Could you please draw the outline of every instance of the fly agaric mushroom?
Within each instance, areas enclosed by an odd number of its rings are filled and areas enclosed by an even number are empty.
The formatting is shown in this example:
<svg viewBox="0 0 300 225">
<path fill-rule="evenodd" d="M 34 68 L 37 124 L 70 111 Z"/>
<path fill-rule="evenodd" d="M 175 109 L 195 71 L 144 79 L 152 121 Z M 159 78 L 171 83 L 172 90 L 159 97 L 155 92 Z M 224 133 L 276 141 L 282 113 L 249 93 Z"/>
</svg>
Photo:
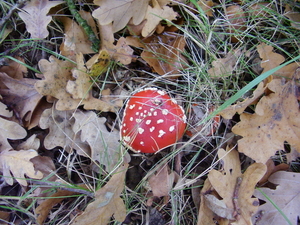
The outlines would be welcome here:
<svg viewBox="0 0 300 225">
<path fill-rule="evenodd" d="M 166 92 L 155 88 L 147 88 L 136 93 L 129 99 L 126 105 L 123 118 L 121 125 L 121 138 L 127 147 L 128 146 L 133 151 L 145 153 L 155 153 L 175 143 L 183 136 L 186 125 L 186 117 L 183 108 L 177 104 L 176 100 L 171 98 Z"/>
</svg>

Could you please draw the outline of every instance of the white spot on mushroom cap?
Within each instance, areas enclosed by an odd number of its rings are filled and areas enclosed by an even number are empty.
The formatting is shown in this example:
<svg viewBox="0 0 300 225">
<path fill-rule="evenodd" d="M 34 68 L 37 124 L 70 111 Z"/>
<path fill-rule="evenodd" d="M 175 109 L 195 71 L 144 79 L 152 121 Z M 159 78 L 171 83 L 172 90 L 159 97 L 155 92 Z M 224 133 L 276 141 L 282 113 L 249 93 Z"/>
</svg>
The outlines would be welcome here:
<svg viewBox="0 0 300 225">
<path fill-rule="evenodd" d="M 146 124 L 149 125 L 151 122 L 151 120 L 146 120 Z"/>
<path fill-rule="evenodd" d="M 133 117 L 129 117 L 131 118 L 128 120 L 133 121 Z"/>
<path fill-rule="evenodd" d="M 140 106 L 139 105 L 138 110 L 142 110 L 142 106 Z"/>
<path fill-rule="evenodd" d="M 159 119 L 158 121 L 157 119 L 157 124 L 163 123 L 165 121 L 163 119 Z"/>
<path fill-rule="evenodd" d="M 161 95 L 165 95 L 166 93 L 166 92 L 161 90 L 157 90 L 157 93 Z"/>
<path fill-rule="evenodd" d="M 152 112 L 156 110 L 154 108 L 150 108 L 151 113 Z"/>
<path fill-rule="evenodd" d="M 170 110 L 164 109 L 162 111 L 163 116 L 164 115 L 168 115 L 169 111 Z"/>
<path fill-rule="evenodd" d="M 158 114 L 157 111 L 154 111 L 153 114 L 155 116 L 159 115 Z"/>
<path fill-rule="evenodd" d="M 139 123 L 143 120 L 141 119 L 137 118 L 136 121 L 138 123 Z"/>
<path fill-rule="evenodd" d="M 138 129 L 138 133 L 141 134 L 144 132 L 144 129 L 140 127 Z"/>
<path fill-rule="evenodd" d="M 173 125 L 169 127 L 169 131 L 172 132 L 175 130 L 175 126 Z"/>
<path fill-rule="evenodd" d="M 140 145 L 144 145 L 144 142 L 142 141 L 141 140 Z"/>
<path fill-rule="evenodd" d="M 176 99 L 172 98 L 171 97 L 171 101 L 175 104 L 177 104 L 177 103 Z"/>
<path fill-rule="evenodd" d="M 152 132 L 155 130 L 155 127 L 153 126 L 149 129 L 151 133 Z"/>
<path fill-rule="evenodd" d="M 163 136 L 166 132 L 162 130 L 159 130 L 159 135 L 158 136 L 159 138 Z"/>
<path fill-rule="evenodd" d="M 129 109 L 132 109 L 137 105 L 133 104 L 131 105 L 129 105 Z"/>
</svg>

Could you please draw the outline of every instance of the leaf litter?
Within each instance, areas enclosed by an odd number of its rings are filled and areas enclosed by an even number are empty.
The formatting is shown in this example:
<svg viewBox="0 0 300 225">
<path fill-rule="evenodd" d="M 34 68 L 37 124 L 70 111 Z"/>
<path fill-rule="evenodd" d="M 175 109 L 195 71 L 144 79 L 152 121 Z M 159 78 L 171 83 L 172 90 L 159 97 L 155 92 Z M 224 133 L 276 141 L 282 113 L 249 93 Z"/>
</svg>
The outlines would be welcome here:
<svg viewBox="0 0 300 225">
<path fill-rule="evenodd" d="M 191 166 L 195 158 L 185 161 L 192 153 L 202 157 L 202 153 L 198 151 L 204 140 L 214 140 L 218 128 L 211 130 L 207 138 L 195 139 L 199 132 L 188 134 L 173 148 L 184 149 L 167 161 L 159 161 L 165 156 L 164 152 L 153 155 L 138 156 L 124 149 L 120 141 L 117 122 L 122 116 L 122 107 L 130 92 L 148 83 L 166 87 L 176 84 L 187 85 L 181 81 L 190 81 L 190 74 L 184 74 L 189 68 L 190 60 L 185 52 L 189 44 L 188 37 L 182 35 L 176 23 L 180 24 L 182 13 L 178 8 L 184 5 L 185 1 L 145 0 L 133 0 L 119 1 L 95 0 L 90 12 L 82 10 L 78 10 L 101 43 L 99 51 L 95 52 L 84 27 L 68 17 L 59 15 L 65 12 L 62 6 L 63 1 L 33 1 L 27 3 L 18 13 L 31 38 L 44 39 L 49 37 L 54 21 L 59 21 L 63 27 L 59 54 L 49 54 L 39 58 L 38 67 L 41 73 L 29 77 L 27 68 L 14 61 L 7 61 L 0 65 L 0 122 L 2 131 L 0 137 L 0 169 L 6 186 L 17 184 L 37 198 L 49 197 L 36 202 L 35 218 L 38 224 L 46 223 L 65 210 L 66 204 L 75 194 L 78 198 L 85 196 L 88 200 L 86 204 L 78 204 L 73 215 L 68 215 L 66 221 L 71 224 L 107 224 L 113 221 L 124 222 L 138 217 L 133 206 L 132 210 L 127 206 L 128 194 L 139 195 L 142 217 L 147 216 L 148 222 L 160 218 L 166 218 L 177 210 L 169 202 L 175 202 L 179 187 L 190 188 L 190 184 L 203 179 L 204 184 L 196 194 L 201 200 L 193 214 L 198 216 L 194 224 L 257 224 L 286 223 L 296 224 L 300 214 L 294 209 L 299 209 L 298 173 L 291 171 L 290 165 L 299 155 L 299 105 L 298 62 L 291 63 L 280 69 L 259 84 L 250 96 L 243 96 L 236 104 L 229 106 L 220 113 L 225 121 L 235 121 L 231 131 L 238 139 L 229 141 L 225 150 L 218 147 L 218 161 L 203 169 L 199 164 Z M 236 76 L 239 72 L 241 59 L 248 59 L 247 54 L 257 58 L 260 69 L 257 74 L 264 73 L 279 66 L 287 60 L 287 55 L 265 43 L 259 43 L 247 53 L 241 44 L 252 17 L 270 18 L 274 6 L 263 3 L 246 6 L 236 2 L 235 6 L 223 7 L 224 30 L 233 47 L 226 53 L 216 53 L 205 68 L 207 75 L 216 82 Z M 197 1 L 198 6 L 202 9 L 204 18 L 216 19 L 220 9 L 218 3 L 211 1 Z M 283 15 L 294 29 L 298 29 L 299 13 L 287 3 Z M 135 173 L 135 182 L 145 181 L 135 190 L 128 188 L 129 172 L 132 168 Z M 272 159 L 288 151 L 286 163 L 276 164 Z M 193 168 L 192 174 L 202 170 L 195 180 L 186 174 L 185 168 Z M 196 106 L 200 101 L 191 97 L 189 104 Z M 178 99 L 184 106 L 187 95 Z M 195 118 L 195 110 L 190 110 L 190 118 Z M 15 56 L 19 61 L 26 62 L 21 56 Z M 62 175 L 59 171 L 63 168 L 65 173 L 72 176 Z M 156 78 L 149 76 L 148 70 L 155 74 Z M 7 218 L 7 214 L 0 214 L 0 219 Z M 189 6 L 190 10 L 197 11 L 196 7 Z M 189 125 L 198 125 L 190 120 Z M 158 82 L 164 81 L 167 85 Z"/>
</svg>

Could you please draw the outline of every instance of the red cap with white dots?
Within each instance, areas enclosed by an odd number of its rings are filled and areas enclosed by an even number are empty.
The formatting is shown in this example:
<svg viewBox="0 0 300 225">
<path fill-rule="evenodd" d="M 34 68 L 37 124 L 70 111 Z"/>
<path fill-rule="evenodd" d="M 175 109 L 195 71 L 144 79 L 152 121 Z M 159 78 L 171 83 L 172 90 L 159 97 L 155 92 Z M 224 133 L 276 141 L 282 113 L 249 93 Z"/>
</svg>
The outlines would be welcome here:
<svg viewBox="0 0 300 225">
<path fill-rule="evenodd" d="M 166 92 L 155 88 L 147 88 L 136 93 L 129 99 L 126 105 L 121 126 L 121 139 L 131 150 L 144 153 L 155 153 L 175 143 L 183 136 L 186 125 L 186 117 L 183 108 L 177 104 L 176 100 L 171 98 Z"/>
</svg>

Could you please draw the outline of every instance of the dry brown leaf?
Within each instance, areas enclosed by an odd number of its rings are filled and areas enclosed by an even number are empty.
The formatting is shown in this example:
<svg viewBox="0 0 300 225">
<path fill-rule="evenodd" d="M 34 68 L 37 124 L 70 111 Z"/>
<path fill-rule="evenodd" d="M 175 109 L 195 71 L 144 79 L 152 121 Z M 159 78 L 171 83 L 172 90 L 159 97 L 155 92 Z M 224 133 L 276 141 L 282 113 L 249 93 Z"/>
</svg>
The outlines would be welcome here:
<svg viewBox="0 0 300 225">
<path fill-rule="evenodd" d="M 183 36 L 177 34 L 164 32 L 166 33 L 158 35 L 153 35 L 145 42 L 146 49 L 142 52 L 141 56 L 154 70 L 156 72 L 161 75 L 169 74 L 169 78 L 176 78 L 181 75 L 180 71 L 184 68 L 186 64 L 186 60 L 182 54 L 181 54 L 184 50 L 186 44 Z"/>
<path fill-rule="evenodd" d="M 15 149 L 16 150 L 28 150 L 33 149 L 38 150 L 40 146 L 40 139 L 38 139 L 36 134 L 34 134 L 25 141 L 18 145 Z"/>
<path fill-rule="evenodd" d="M 201 196 L 200 207 L 198 215 L 198 220 L 197 225 L 215 225 L 214 216 L 214 214 L 212 210 L 205 204 L 204 195 L 207 193 L 211 193 L 212 187 L 211 183 L 210 183 L 209 179 L 206 179 L 204 183 L 203 187 L 201 191 Z"/>
<path fill-rule="evenodd" d="M 272 69 L 278 66 L 283 62 L 285 61 L 285 58 L 281 55 L 277 53 L 273 52 L 273 47 L 264 43 L 261 44 L 257 46 L 257 50 L 260 56 L 261 59 L 262 57 L 261 67 L 264 68 L 263 73 Z"/>
<path fill-rule="evenodd" d="M 234 115 L 236 113 L 240 114 L 243 113 L 246 108 L 250 105 L 251 105 L 259 99 L 264 93 L 266 89 L 266 87 L 264 84 L 264 82 L 261 82 L 258 86 L 253 93 L 253 96 L 250 98 L 246 98 L 245 100 L 234 105 L 232 105 L 223 110 L 219 113 L 223 118 L 227 119 L 231 119 Z"/>
<path fill-rule="evenodd" d="M 36 208 L 35 212 L 37 219 L 38 224 L 43 224 L 43 223 L 47 218 L 49 214 L 53 207 L 61 202 L 68 196 L 76 194 L 77 193 L 72 191 L 66 190 L 61 190 L 61 189 L 59 190 L 44 201 Z M 59 198 L 60 197 L 62 198 Z"/>
<path fill-rule="evenodd" d="M 85 112 L 77 111 L 74 115 L 75 121 L 72 128 L 75 134 L 80 134 L 81 141 L 88 143 L 91 149 L 91 158 L 96 161 L 103 165 L 105 165 L 106 171 L 110 172 L 114 169 L 119 162 L 120 158 L 122 158 L 124 153 L 121 151 L 121 147 L 119 141 L 119 133 L 115 130 L 111 132 L 107 131 L 105 124 L 106 120 L 104 117 L 98 117 L 96 113 L 92 112 L 93 111 Z"/>
<path fill-rule="evenodd" d="M 45 78 L 44 80 L 39 80 L 35 83 L 35 87 L 38 92 L 42 95 L 47 96 L 52 96 L 58 99 L 56 105 L 56 109 L 61 110 L 67 110 L 76 109 L 80 104 L 80 100 L 76 100 L 72 98 L 71 94 L 66 91 L 66 86 L 68 81 L 73 79 L 71 73 L 71 69 L 76 66 L 72 62 L 59 60 L 53 56 L 50 56 L 49 61 L 44 59 L 39 61 L 39 67 Z"/>
<path fill-rule="evenodd" d="M 27 72 L 27 67 L 15 61 L 9 59 L 8 61 L 8 65 L 0 66 L 0 73 L 5 73 L 10 77 L 16 79 L 22 79 Z M 15 58 L 20 61 L 24 63 L 25 65 L 25 60 L 22 58 L 18 56 L 15 57 Z"/>
<path fill-rule="evenodd" d="M 125 175 L 129 164 L 125 164 L 118 168 L 118 169 L 104 187 L 100 188 L 95 194 L 95 201 L 89 204 L 83 213 L 76 218 L 74 222 L 71 223 L 71 225 L 78 225 L 87 224 L 91 225 L 108 224 L 112 216 L 113 216 L 116 221 L 123 222 L 126 216 L 126 209 L 123 201 L 120 196 L 125 186 Z"/>
<path fill-rule="evenodd" d="M 142 22 L 145 17 L 146 12 L 149 0 L 128 0 L 124 1 L 114 0 L 94 0 L 94 4 L 100 6 L 100 7 L 93 12 L 91 15 L 99 21 L 100 25 L 107 25 L 111 23 L 113 24 L 112 28 L 112 32 L 114 33 L 122 29 L 127 25 L 130 20 L 135 26 Z"/>
<path fill-rule="evenodd" d="M 94 53 L 94 52 L 91 47 L 92 45 L 91 41 L 89 40 L 87 35 L 82 27 L 78 25 L 75 21 L 69 18 L 65 17 L 61 17 L 59 18 L 62 22 L 64 26 L 64 32 L 65 36 L 64 41 L 60 47 L 61 53 L 62 55 L 72 57 L 79 53 L 86 54 Z M 87 22 L 92 28 L 95 34 L 97 33 L 96 25 L 92 18 L 90 13 L 88 12 L 83 11 L 79 11 L 80 15 L 84 18 L 85 18 Z"/>
<path fill-rule="evenodd" d="M 212 69 L 211 67 L 208 71 L 208 74 L 213 78 L 224 78 L 230 76 L 235 68 L 238 57 L 240 57 L 242 53 L 242 51 L 241 49 L 237 49 L 232 52 L 229 52 L 225 58 L 220 58 L 212 62 Z"/>
<path fill-rule="evenodd" d="M 3 102 L 10 106 L 9 108 L 13 111 L 20 121 L 24 121 L 26 127 L 30 123 L 33 112 L 35 111 L 38 104 L 41 100 L 42 96 L 36 91 L 34 87 L 36 80 L 32 79 L 25 78 L 19 79 L 14 79 L 10 77 L 3 73 L 0 73 L 0 79 L 1 79 L 0 83 L 4 83 L 7 89 L 0 89 L 0 93 L 3 97 Z"/>
<path fill-rule="evenodd" d="M 70 80 L 68 81 L 66 87 L 66 91 L 71 94 L 74 99 L 87 99 L 89 96 L 89 91 L 90 91 L 92 87 L 92 83 L 90 77 L 87 72 L 87 70 L 84 64 L 84 60 L 82 52 L 76 55 L 77 68 L 72 69 L 72 74 L 75 80 L 76 81 Z"/>
<path fill-rule="evenodd" d="M 244 137 L 238 142 L 239 151 L 258 162 L 264 163 L 279 150 L 284 150 L 284 141 L 288 142 L 291 146 L 300 151 L 300 129 L 299 125 L 300 121 L 299 116 L 299 106 L 297 98 L 295 94 L 297 88 L 292 81 L 288 81 L 286 84 L 282 84 L 282 80 L 276 79 L 270 82 L 267 87 L 274 93 L 268 95 L 261 98 L 256 107 L 254 114 L 243 113 L 240 117 L 241 121 L 231 129 L 235 133 Z"/>
<path fill-rule="evenodd" d="M 94 98 L 92 95 L 91 90 L 89 91 L 87 99 L 75 99 L 66 89 L 68 82 L 74 80 L 71 69 L 75 68 L 75 64 L 68 61 L 61 61 L 51 55 L 49 61 L 43 59 L 39 61 L 40 70 L 43 72 L 45 79 L 37 81 L 35 85 L 36 90 L 41 94 L 50 97 L 54 97 L 59 100 L 56 103 L 56 110 L 72 110 L 77 109 L 80 105 L 84 105 L 84 109 L 93 109 L 106 112 L 109 111 L 115 112 L 117 110 L 115 105 L 110 104 L 99 99 Z M 72 89 L 69 85 L 68 90 L 74 93 L 74 97 L 84 96 L 87 88 L 91 82 L 85 83 L 82 81 L 87 81 L 87 77 L 85 75 L 75 72 L 75 76 L 80 75 L 84 75 L 77 82 L 69 84 L 74 88 Z M 82 64 L 78 65 L 83 69 Z"/>
<path fill-rule="evenodd" d="M 223 219 L 233 219 L 227 214 L 233 210 L 235 215 L 231 215 L 237 220 L 231 223 L 236 225 L 251 224 L 251 217 L 257 210 L 259 204 L 258 199 L 252 197 L 255 187 L 259 180 L 262 178 L 266 171 L 266 166 L 261 163 L 255 163 L 248 167 L 244 174 L 241 174 L 240 166 L 240 162 L 237 150 L 230 150 L 228 147 L 227 151 L 220 149 L 218 152 L 219 158 L 223 161 L 224 169 L 220 171 L 213 170 L 208 173 L 208 178 L 212 186 L 217 192 L 222 199 L 221 201 L 227 206 L 223 209 L 222 214 L 228 217 Z M 216 214 L 219 211 L 215 211 Z"/>
<path fill-rule="evenodd" d="M 211 0 L 201 0 L 196 3 L 201 7 L 201 8 L 207 16 L 212 17 L 213 15 L 213 11 L 212 7 L 214 6 L 214 2 Z"/>
<path fill-rule="evenodd" d="M 19 15 L 26 25 L 27 31 L 31 34 L 31 38 L 42 38 L 40 39 L 46 38 L 49 34 L 48 30 L 47 29 L 48 24 L 50 23 L 52 18 L 51 16 L 47 16 L 48 13 L 51 8 L 60 4 L 64 3 L 64 1 L 59 1 L 39 0 L 32 0 L 26 4 L 25 7 L 22 8 L 22 12 L 19 12 Z"/>
<path fill-rule="evenodd" d="M 169 196 L 169 192 L 170 192 L 173 186 L 174 181 L 175 177 L 174 172 L 170 172 L 170 169 L 166 163 L 165 165 L 159 166 L 159 168 L 157 170 L 156 174 L 155 174 L 151 176 L 150 177 L 148 181 L 152 191 L 153 195 L 154 196 L 158 197 Z"/>
<path fill-rule="evenodd" d="M 130 64 L 133 58 L 133 49 L 129 47 L 125 38 L 123 37 L 122 37 L 118 40 L 116 45 L 113 43 L 115 42 L 113 32 L 113 27 L 112 23 L 107 25 L 101 25 L 99 26 L 100 34 L 102 42 L 101 45 L 101 49 L 103 49 L 107 50 L 111 58 L 118 62 L 120 62 L 125 65 Z"/>
<path fill-rule="evenodd" d="M 258 225 L 273 224 L 288 224 L 288 223 L 278 210 L 274 206 L 269 200 L 266 196 L 269 197 L 274 204 L 279 208 L 290 221 L 289 225 L 290 224 L 297 225 L 297 222 L 300 215 L 299 213 L 300 203 L 300 194 L 299 190 L 300 180 L 300 173 L 295 173 L 282 171 L 278 171 L 269 177 L 269 181 L 274 184 L 278 185 L 275 190 L 267 188 L 261 188 L 255 191 L 254 195 L 260 199 L 264 200 L 266 203 L 259 206 L 258 210 L 258 214 L 253 217 L 253 222 Z M 259 220 L 256 221 L 256 218 L 260 213 Z M 266 195 L 265 197 L 262 193 L 262 192 Z"/>
<path fill-rule="evenodd" d="M 9 117 L 8 118 L 13 116 L 13 112 L 8 110 L 8 108 L 4 103 L 0 102 L 0 115 L 5 117 Z"/>
<path fill-rule="evenodd" d="M 285 16 L 290 19 L 291 23 L 291 26 L 299 30 L 300 30 L 300 13 L 292 10 L 291 6 L 288 4 L 285 5 L 285 9 L 284 16 Z"/>
<path fill-rule="evenodd" d="M 157 1 L 158 0 L 152 0 L 152 3 L 153 7 L 149 6 L 148 6 L 145 19 L 147 20 L 147 21 L 144 26 L 141 33 L 143 37 L 147 37 L 152 35 L 155 31 L 156 28 L 159 24 L 161 20 L 165 19 L 170 21 L 175 20 L 178 15 L 171 7 L 167 6 L 165 6 L 161 7 Z"/>
<path fill-rule="evenodd" d="M 12 148 L 7 139 L 14 140 L 22 139 L 26 137 L 27 133 L 25 129 L 17 123 L 12 121 L 10 121 L 0 117 L 0 152 L 13 149 Z M 1 104 L 0 106 L 3 107 L 5 107 L 5 105 Z"/>
<path fill-rule="evenodd" d="M 73 149 L 76 149 L 78 154 L 86 156 L 90 154 L 90 149 L 88 145 L 80 140 L 80 138 L 76 135 L 72 129 L 75 119 L 71 117 L 73 116 L 74 112 L 73 110 L 69 111 L 60 111 L 53 109 L 55 108 L 51 108 L 45 110 L 42 115 L 40 120 L 39 125 L 42 129 L 49 129 L 49 133 L 44 140 L 44 144 L 45 148 L 49 150 L 59 146 L 63 148 L 69 152 Z"/>
<path fill-rule="evenodd" d="M 34 150 L 32 149 L 28 150 L 21 150 L 17 151 L 11 150 L 12 151 L 6 150 L 1 152 L 0 155 L 0 168 L 3 173 L 3 177 L 8 184 L 11 185 L 13 184 L 13 180 L 12 175 L 17 181 L 17 182 L 24 186 L 27 186 L 27 182 L 25 179 L 24 175 L 26 174 L 28 177 L 36 179 L 40 179 L 44 176 L 43 175 L 40 171 L 36 171 L 30 159 L 31 159 L 39 154 Z"/>
<path fill-rule="evenodd" d="M 247 18 L 245 13 L 241 6 L 237 5 L 232 5 L 228 7 L 227 7 L 225 11 L 226 16 L 229 23 L 229 32 L 232 34 L 231 39 L 232 42 L 237 43 L 239 40 L 236 35 L 240 34 L 241 33 L 246 30 L 247 26 Z"/>
</svg>

